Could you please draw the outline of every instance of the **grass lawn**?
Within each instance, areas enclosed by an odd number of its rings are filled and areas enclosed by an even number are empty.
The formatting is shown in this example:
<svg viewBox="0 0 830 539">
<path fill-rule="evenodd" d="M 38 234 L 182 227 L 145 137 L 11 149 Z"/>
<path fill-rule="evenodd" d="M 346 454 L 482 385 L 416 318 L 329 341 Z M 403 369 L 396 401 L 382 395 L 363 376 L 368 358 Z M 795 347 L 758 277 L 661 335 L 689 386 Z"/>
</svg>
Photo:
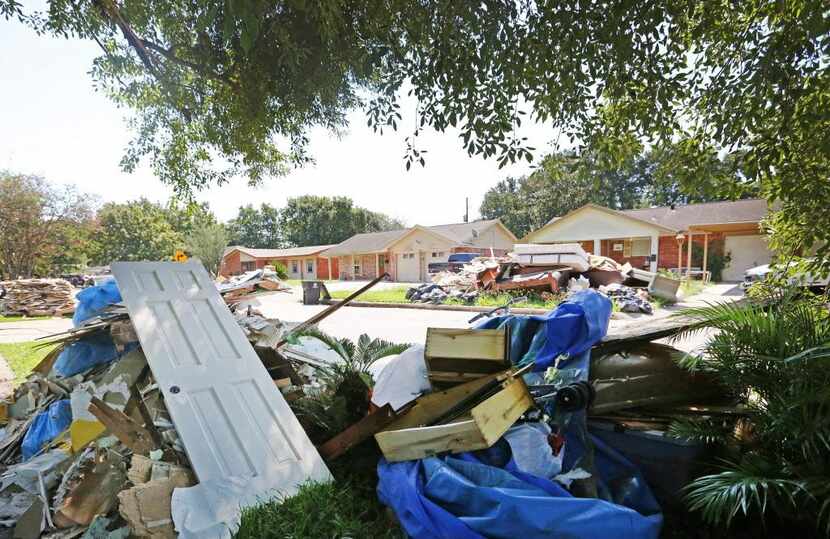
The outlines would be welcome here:
<svg viewBox="0 0 830 539">
<path fill-rule="evenodd" d="M 369 290 L 358 297 L 356 301 L 372 302 L 377 303 L 410 303 L 405 297 L 408 287 L 400 287 L 390 288 L 375 290 Z M 344 299 L 354 292 L 354 290 L 338 290 L 329 292 L 333 299 Z"/>
<path fill-rule="evenodd" d="M 14 322 L 36 320 L 44 320 L 52 317 L 46 316 L 38 316 L 30 317 L 18 315 L 14 315 L 8 316 L 4 315 L 0 315 L 0 323 L 7 322 Z"/>
<path fill-rule="evenodd" d="M 29 375 L 31 371 L 54 346 L 49 346 L 37 348 L 36 345 L 41 344 L 34 341 L 26 341 L 28 342 L 10 343 L 0 343 L 0 355 L 5 358 L 15 375 L 15 385 L 19 384 Z"/>
</svg>

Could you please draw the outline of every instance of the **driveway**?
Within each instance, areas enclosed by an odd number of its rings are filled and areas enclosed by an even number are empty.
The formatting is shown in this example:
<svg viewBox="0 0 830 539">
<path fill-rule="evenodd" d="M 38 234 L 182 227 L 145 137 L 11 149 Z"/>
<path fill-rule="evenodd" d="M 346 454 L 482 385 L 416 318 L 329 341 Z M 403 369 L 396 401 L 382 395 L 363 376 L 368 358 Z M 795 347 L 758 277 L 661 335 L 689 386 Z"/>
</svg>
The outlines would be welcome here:
<svg viewBox="0 0 830 539">
<path fill-rule="evenodd" d="M 0 342 L 4 343 L 30 341 L 37 338 L 65 331 L 72 327 L 72 320 L 69 318 L 51 318 L 44 320 L 38 320 L 14 322 L 6 322 L 0 323 Z"/>
</svg>

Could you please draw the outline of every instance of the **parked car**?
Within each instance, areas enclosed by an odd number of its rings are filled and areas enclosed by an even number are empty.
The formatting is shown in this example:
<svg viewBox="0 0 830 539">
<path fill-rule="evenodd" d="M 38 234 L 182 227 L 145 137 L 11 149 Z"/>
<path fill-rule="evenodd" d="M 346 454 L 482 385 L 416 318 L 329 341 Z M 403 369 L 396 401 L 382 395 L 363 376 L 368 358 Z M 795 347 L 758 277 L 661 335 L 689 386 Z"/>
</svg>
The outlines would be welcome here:
<svg viewBox="0 0 830 539">
<path fill-rule="evenodd" d="M 431 275 L 445 271 L 456 273 L 460 272 L 463 266 L 481 255 L 477 253 L 455 253 L 449 255 L 447 262 L 428 263 L 428 271 Z"/>
<path fill-rule="evenodd" d="M 754 267 L 749 269 L 744 272 L 744 279 L 741 285 L 742 289 L 747 289 L 754 283 L 765 280 L 772 275 L 782 275 L 783 269 L 776 267 L 771 267 L 769 263 L 761 266 Z M 788 277 L 788 282 L 793 285 L 798 285 L 811 288 L 823 288 L 827 286 L 830 281 L 830 276 L 822 278 L 814 276 L 810 273 L 799 272 Z M 789 263 L 789 267 L 793 267 L 798 263 L 793 261 Z"/>
</svg>

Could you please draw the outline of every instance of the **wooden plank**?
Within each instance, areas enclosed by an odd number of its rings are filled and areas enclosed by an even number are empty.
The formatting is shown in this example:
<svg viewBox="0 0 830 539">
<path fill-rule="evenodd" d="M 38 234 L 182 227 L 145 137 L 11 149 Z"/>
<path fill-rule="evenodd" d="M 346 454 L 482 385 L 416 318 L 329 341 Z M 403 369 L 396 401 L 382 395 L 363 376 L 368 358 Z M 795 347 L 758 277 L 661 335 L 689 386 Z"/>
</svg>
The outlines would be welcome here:
<svg viewBox="0 0 830 539">
<path fill-rule="evenodd" d="M 434 358 L 489 360 L 502 363 L 506 361 L 507 347 L 506 331 L 502 329 L 476 330 L 466 329 L 428 328 L 425 351 L 426 358 Z"/>
<path fill-rule="evenodd" d="M 389 403 L 372 412 L 337 435 L 319 446 L 318 450 L 323 458 L 328 461 L 336 459 L 353 447 L 361 443 L 392 423 L 398 417 Z"/>
<path fill-rule="evenodd" d="M 521 377 L 508 382 L 503 390 L 484 401 L 472 409 L 471 414 L 488 447 L 494 444 L 533 404 L 533 400 L 529 393 L 526 385 Z"/>
<path fill-rule="evenodd" d="M 401 415 L 387 430 L 400 429 L 427 425 L 436 418 L 445 413 L 458 403 L 494 379 L 507 377 L 507 371 L 487 376 L 445 390 L 435 392 L 419 397 L 412 408 L 405 414 Z"/>
<path fill-rule="evenodd" d="M 379 432 L 374 436 L 387 461 L 394 462 L 418 459 L 446 452 L 460 452 L 488 448 L 487 444 L 473 419 L 448 424 Z"/>
<path fill-rule="evenodd" d="M 147 455 L 154 450 L 160 447 L 155 443 L 151 432 L 135 422 L 122 412 L 112 408 L 96 397 L 92 397 L 88 409 L 109 431 L 136 454 Z"/>
<path fill-rule="evenodd" d="M 416 411 L 420 403 L 415 405 L 412 410 L 385 430 L 376 434 L 375 438 L 385 457 L 391 462 L 421 458 L 445 452 L 464 452 L 489 447 L 498 440 L 533 403 L 524 381 L 520 377 L 506 382 L 506 387 L 472 408 L 469 414 L 472 419 L 465 418 L 449 423 L 424 427 L 415 425 L 426 417 L 431 418 L 426 423 L 439 416 L 434 409 Z M 489 377 L 487 381 L 477 380 L 447 391 L 452 392 L 460 387 L 465 389 L 466 396 L 474 393 L 495 377 Z M 452 400 L 447 400 L 446 395 L 439 402 L 444 414 L 464 398 L 458 398 L 461 392 L 455 391 Z"/>
</svg>

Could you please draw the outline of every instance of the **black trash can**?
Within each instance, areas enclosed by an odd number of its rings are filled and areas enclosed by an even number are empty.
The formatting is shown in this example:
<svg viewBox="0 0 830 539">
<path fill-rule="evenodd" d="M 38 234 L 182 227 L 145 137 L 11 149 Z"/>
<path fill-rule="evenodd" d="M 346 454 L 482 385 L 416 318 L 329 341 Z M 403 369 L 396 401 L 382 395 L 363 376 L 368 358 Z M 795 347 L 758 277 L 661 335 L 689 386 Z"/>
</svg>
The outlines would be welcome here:
<svg viewBox="0 0 830 539">
<path fill-rule="evenodd" d="M 317 280 L 302 280 L 303 294 L 303 304 L 308 305 L 318 305 L 320 302 L 321 282 Z"/>
</svg>

